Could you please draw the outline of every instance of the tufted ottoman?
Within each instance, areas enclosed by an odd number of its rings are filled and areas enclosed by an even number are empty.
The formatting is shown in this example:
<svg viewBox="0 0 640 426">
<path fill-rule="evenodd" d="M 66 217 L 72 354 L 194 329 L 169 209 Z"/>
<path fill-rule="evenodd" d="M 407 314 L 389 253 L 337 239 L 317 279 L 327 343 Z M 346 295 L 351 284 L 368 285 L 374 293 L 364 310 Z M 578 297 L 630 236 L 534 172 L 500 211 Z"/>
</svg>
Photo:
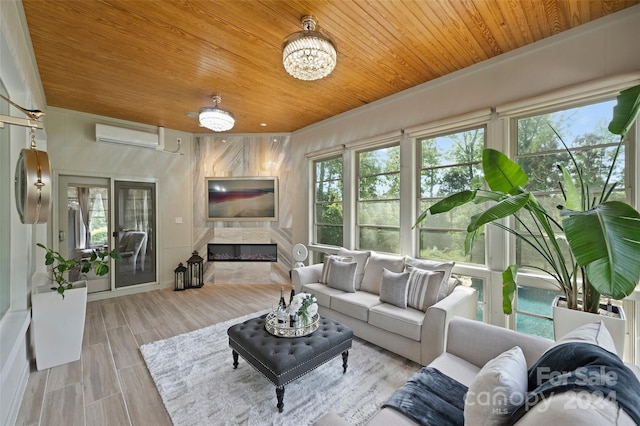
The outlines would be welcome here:
<svg viewBox="0 0 640 426">
<path fill-rule="evenodd" d="M 343 374 L 347 368 L 348 350 L 352 344 L 353 333 L 351 329 L 331 319 L 321 317 L 318 329 L 308 336 L 293 338 L 277 337 L 269 333 L 265 328 L 265 315 L 232 326 L 228 329 L 229 345 L 232 350 L 234 370 L 238 365 L 238 355 L 242 356 L 245 360 L 276 386 L 277 407 L 279 412 L 283 411 L 284 386 L 289 383 L 337 356 L 342 353 L 343 365 Z"/>
</svg>

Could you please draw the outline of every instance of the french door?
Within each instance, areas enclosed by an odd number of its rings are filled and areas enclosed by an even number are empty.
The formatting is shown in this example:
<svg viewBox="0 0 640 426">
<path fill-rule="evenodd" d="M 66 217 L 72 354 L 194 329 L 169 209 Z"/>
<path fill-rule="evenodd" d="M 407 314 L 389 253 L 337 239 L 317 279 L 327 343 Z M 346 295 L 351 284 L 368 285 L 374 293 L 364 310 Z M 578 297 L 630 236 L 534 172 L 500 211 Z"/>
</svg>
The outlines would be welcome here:
<svg viewBox="0 0 640 426">
<path fill-rule="evenodd" d="M 58 199 L 58 249 L 64 257 L 77 259 L 89 256 L 93 250 L 108 250 L 117 249 L 123 259 L 116 261 L 112 261 L 110 273 L 101 277 L 91 273 L 81 277 L 77 271 L 70 273 L 70 280 L 87 279 L 88 293 L 96 293 L 141 284 L 156 282 L 156 245 L 155 226 L 156 220 L 155 197 L 155 183 L 120 181 L 114 181 L 110 178 L 64 175 L 60 175 L 58 181 L 59 188 Z"/>
<path fill-rule="evenodd" d="M 122 259 L 115 263 L 115 287 L 119 288 L 156 281 L 156 238 L 155 234 L 156 214 L 155 204 L 156 196 L 155 183 L 123 181 L 114 181 L 114 207 L 115 219 L 113 235 L 115 246 L 118 250 Z"/>
<path fill-rule="evenodd" d="M 58 233 L 59 251 L 63 257 L 78 259 L 90 256 L 93 249 L 110 250 L 109 216 L 110 208 L 110 180 L 106 178 L 60 175 L 58 182 L 59 186 L 58 221 L 59 228 Z M 70 271 L 69 279 L 72 281 L 86 279 L 88 293 L 107 291 L 111 289 L 110 276 L 106 275 L 101 277 L 91 273 L 81 277 L 78 271 Z"/>
</svg>

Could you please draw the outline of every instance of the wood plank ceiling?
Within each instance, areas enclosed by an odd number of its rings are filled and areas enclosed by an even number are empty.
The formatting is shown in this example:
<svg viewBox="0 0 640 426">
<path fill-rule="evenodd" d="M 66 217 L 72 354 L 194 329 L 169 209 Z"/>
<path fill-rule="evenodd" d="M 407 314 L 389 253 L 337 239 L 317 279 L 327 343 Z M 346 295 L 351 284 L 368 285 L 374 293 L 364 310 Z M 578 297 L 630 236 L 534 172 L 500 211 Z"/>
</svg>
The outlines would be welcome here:
<svg viewBox="0 0 640 426">
<path fill-rule="evenodd" d="M 23 0 L 24 9 L 48 105 L 196 133 L 204 132 L 195 119 L 186 116 L 186 112 L 213 105 L 210 97 L 214 92 L 222 95 L 221 107 L 236 114 L 236 125 L 231 132 L 289 132 L 355 108 L 640 3 L 640 0 L 338 0 L 143 0 Z M 322 80 L 307 82 L 295 80 L 282 67 L 281 43 L 286 36 L 301 29 L 300 18 L 308 13 L 317 17 L 320 31 L 334 39 L 338 49 L 338 63 L 333 73 Z"/>
</svg>

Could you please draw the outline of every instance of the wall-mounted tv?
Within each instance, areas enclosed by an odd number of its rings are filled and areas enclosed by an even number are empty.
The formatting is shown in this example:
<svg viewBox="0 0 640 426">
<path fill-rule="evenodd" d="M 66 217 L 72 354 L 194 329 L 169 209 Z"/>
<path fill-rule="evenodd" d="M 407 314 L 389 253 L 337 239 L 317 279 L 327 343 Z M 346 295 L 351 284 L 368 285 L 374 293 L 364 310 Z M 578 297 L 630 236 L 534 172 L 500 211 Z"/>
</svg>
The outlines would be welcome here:
<svg viewBox="0 0 640 426">
<path fill-rule="evenodd" d="M 220 177 L 207 177 L 205 182 L 206 194 L 206 218 L 210 221 L 278 221 L 278 182 L 277 177 L 244 177 L 240 178 Z"/>
</svg>

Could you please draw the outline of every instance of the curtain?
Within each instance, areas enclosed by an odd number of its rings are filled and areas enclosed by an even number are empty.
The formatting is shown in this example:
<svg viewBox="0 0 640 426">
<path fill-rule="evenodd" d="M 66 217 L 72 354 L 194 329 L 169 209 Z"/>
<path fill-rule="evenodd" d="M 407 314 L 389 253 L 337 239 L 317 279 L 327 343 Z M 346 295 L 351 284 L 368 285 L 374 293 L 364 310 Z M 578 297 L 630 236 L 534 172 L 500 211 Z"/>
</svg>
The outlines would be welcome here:
<svg viewBox="0 0 640 426">
<path fill-rule="evenodd" d="M 108 201 L 106 193 L 104 195 L 100 197 L 100 199 L 105 216 L 107 216 L 107 218 L 109 213 L 108 206 Z"/>
<path fill-rule="evenodd" d="M 143 191 L 142 210 L 142 228 L 148 235 L 149 231 L 149 208 L 148 204 L 149 196 L 149 191 L 145 190 Z"/>
<path fill-rule="evenodd" d="M 149 222 L 150 208 L 149 204 L 150 198 L 150 192 L 147 190 L 136 189 L 129 192 L 129 198 L 127 201 L 129 205 L 127 210 L 131 211 L 133 224 L 135 229 L 146 232 L 149 232 Z"/>
<path fill-rule="evenodd" d="M 91 243 L 90 224 L 90 213 L 91 205 L 90 188 L 86 187 L 78 187 L 78 198 L 82 222 L 84 225 L 85 236 L 84 243 L 82 246 L 84 248 L 89 248 Z"/>
</svg>

